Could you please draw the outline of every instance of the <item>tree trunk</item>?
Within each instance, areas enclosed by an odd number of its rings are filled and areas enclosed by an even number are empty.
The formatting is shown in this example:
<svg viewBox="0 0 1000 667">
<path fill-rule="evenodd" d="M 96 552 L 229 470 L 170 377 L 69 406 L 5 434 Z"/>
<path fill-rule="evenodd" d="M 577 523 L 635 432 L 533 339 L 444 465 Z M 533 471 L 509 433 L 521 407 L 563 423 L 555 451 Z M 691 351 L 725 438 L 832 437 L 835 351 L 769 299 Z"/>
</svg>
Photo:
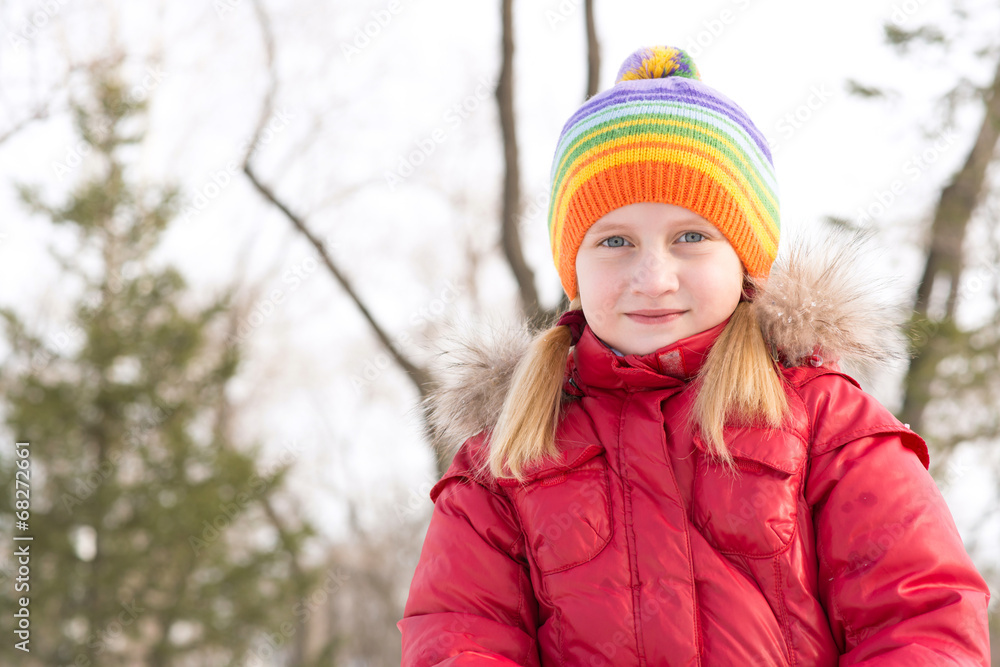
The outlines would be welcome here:
<svg viewBox="0 0 1000 667">
<path fill-rule="evenodd" d="M 588 67 L 588 79 L 586 97 L 588 99 L 598 93 L 600 69 L 600 51 L 597 37 L 595 20 L 594 15 L 594 0 L 585 0 L 585 12 L 587 45 Z"/>
<path fill-rule="evenodd" d="M 502 0 L 502 64 L 496 95 L 498 104 L 504 153 L 505 169 L 502 198 L 501 243 L 504 254 L 517 282 L 522 315 L 527 319 L 536 322 L 540 319 L 540 308 L 532 269 L 527 265 L 522 252 L 518 222 L 520 207 L 518 152 L 516 136 L 513 96 L 513 58 L 514 50 L 512 16 L 512 0 Z"/>
<path fill-rule="evenodd" d="M 900 419 L 918 432 L 922 430 L 924 413 L 931 396 L 928 385 L 935 375 L 937 365 L 950 349 L 948 332 L 954 329 L 953 319 L 958 302 L 958 291 L 963 268 L 963 248 L 969 222 L 984 192 L 985 175 L 1000 137 L 1000 61 L 992 85 L 984 95 L 985 113 L 975 142 L 964 164 L 941 194 L 931 226 L 930 241 L 924 270 L 914 302 L 913 355 L 904 385 L 905 393 Z M 947 293 L 943 313 L 937 314 L 929 311 L 932 296 L 946 285 Z"/>
</svg>

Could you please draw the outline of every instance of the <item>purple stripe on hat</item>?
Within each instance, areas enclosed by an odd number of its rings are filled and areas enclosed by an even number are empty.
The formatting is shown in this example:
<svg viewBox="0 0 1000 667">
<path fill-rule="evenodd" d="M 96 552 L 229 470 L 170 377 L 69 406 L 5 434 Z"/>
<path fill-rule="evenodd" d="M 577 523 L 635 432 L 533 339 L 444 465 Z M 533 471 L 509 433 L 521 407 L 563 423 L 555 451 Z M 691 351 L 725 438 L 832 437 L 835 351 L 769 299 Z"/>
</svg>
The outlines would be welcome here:
<svg viewBox="0 0 1000 667">
<path fill-rule="evenodd" d="M 629 82 L 624 82 L 612 89 L 616 94 L 593 98 L 571 118 L 563 128 L 563 133 L 584 117 L 589 116 L 609 106 L 625 102 L 637 101 L 641 102 L 658 101 L 674 101 L 688 103 L 707 108 L 725 116 L 744 129 L 767 157 L 771 159 L 769 145 L 760 132 L 741 108 L 734 103 L 705 94 L 700 91 L 688 90 L 627 91 L 618 89 L 619 86 L 626 86 Z M 678 78 L 671 81 L 684 81 Z M 644 79 L 640 84 L 647 84 Z"/>
<path fill-rule="evenodd" d="M 628 101 L 650 101 L 655 100 L 687 102 L 711 109 L 727 117 L 744 129 L 768 159 L 772 159 L 768 143 L 743 109 L 729 99 L 700 82 L 683 78 L 665 78 L 667 79 L 644 80 L 620 82 L 607 91 L 592 98 L 581 107 L 565 124 L 562 131 L 564 133 L 582 118 L 589 116 L 608 106 Z M 660 84 L 653 89 L 649 82 Z"/>
<path fill-rule="evenodd" d="M 705 123 L 728 138 L 739 152 L 748 160 L 770 189 L 776 190 L 772 164 L 739 122 L 733 120 L 727 115 L 707 107 L 678 99 L 666 99 L 649 106 L 645 98 L 627 100 L 623 98 L 586 118 L 582 119 L 563 133 L 557 146 L 551 174 L 551 178 L 555 179 L 575 147 L 600 126 L 628 119 L 634 119 L 644 126 L 654 122 L 661 127 L 655 131 L 662 134 L 670 134 L 679 130 L 667 130 L 661 124 L 667 120 L 687 121 Z"/>
<path fill-rule="evenodd" d="M 591 114 L 625 96 L 629 99 L 674 99 L 685 95 L 703 105 L 720 109 L 726 109 L 746 118 L 745 112 L 734 102 L 700 82 L 690 79 L 676 77 L 663 79 L 628 81 L 620 82 L 610 89 L 591 98 L 568 120 L 567 125 L 571 124 L 579 117 Z"/>
</svg>

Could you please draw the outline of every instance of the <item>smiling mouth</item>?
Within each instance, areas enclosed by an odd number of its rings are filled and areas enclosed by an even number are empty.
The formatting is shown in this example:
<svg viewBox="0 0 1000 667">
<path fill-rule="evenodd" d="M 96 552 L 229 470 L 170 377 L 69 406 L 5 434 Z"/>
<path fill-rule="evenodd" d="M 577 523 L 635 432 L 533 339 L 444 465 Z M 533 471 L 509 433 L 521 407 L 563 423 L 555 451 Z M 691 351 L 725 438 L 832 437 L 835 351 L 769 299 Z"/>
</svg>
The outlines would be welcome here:
<svg viewBox="0 0 1000 667">
<path fill-rule="evenodd" d="M 625 315 L 637 323 L 648 324 L 661 324 L 670 322 L 675 320 L 686 312 L 682 310 L 643 310 L 631 312 Z"/>
</svg>

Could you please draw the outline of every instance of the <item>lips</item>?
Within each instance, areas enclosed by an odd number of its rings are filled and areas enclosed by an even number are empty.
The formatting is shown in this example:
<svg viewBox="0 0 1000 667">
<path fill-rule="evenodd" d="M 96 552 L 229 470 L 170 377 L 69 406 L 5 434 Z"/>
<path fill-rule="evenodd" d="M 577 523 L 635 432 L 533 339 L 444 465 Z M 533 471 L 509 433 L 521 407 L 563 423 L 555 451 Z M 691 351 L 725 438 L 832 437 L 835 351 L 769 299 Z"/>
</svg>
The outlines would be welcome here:
<svg viewBox="0 0 1000 667">
<path fill-rule="evenodd" d="M 646 310 L 629 311 L 628 315 L 636 315 L 650 317 L 656 317 L 681 313 L 686 311 L 680 309 L 650 309 Z"/>
<path fill-rule="evenodd" d="M 626 313 L 626 316 L 637 323 L 650 324 L 661 324 L 670 322 L 678 318 L 687 311 L 684 310 L 672 309 L 651 309 L 647 310 L 639 310 Z"/>
</svg>

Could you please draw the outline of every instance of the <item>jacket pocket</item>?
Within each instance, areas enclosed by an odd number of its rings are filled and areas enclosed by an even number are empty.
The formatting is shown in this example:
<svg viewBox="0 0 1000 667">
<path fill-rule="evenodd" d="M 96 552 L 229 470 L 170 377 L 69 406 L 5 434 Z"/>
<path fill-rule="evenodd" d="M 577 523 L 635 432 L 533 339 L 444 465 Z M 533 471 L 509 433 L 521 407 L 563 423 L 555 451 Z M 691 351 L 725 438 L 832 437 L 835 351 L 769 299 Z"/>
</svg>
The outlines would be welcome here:
<svg viewBox="0 0 1000 667">
<path fill-rule="evenodd" d="M 795 535 L 797 514 L 805 453 L 805 446 L 801 439 L 788 432 L 746 428 L 725 431 L 725 440 L 734 457 L 739 474 L 735 477 L 704 453 L 699 457 L 698 470 L 692 496 L 692 521 L 706 539 L 720 553 L 760 558 L 772 556 L 785 550 Z"/>
<path fill-rule="evenodd" d="M 599 554 L 609 543 L 612 535 L 609 484 L 607 468 L 603 457 L 597 457 L 580 467 L 536 480 L 516 495 L 515 500 L 531 555 L 540 572 L 546 574 L 564 571 L 589 561 Z"/>
</svg>

